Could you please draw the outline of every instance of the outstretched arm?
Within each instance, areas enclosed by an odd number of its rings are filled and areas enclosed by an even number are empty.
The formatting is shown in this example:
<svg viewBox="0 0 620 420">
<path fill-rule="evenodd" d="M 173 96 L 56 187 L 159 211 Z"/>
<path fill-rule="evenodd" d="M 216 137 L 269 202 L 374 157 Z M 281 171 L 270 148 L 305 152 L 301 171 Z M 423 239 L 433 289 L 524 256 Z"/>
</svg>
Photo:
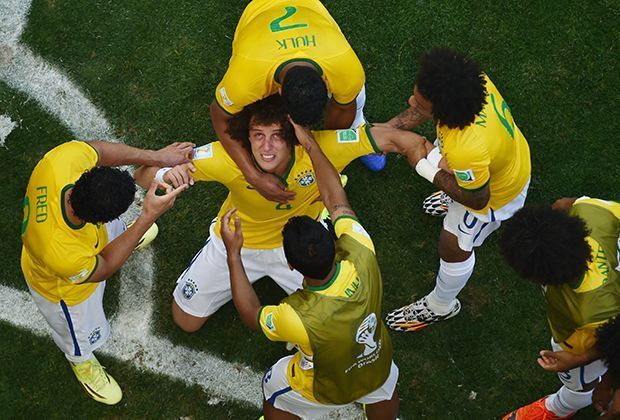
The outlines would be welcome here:
<svg viewBox="0 0 620 420">
<path fill-rule="evenodd" d="M 234 232 L 230 225 L 231 219 L 237 209 L 233 208 L 223 216 L 220 230 L 221 236 L 226 248 L 232 294 L 234 304 L 244 324 L 254 331 L 259 331 L 258 319 L 261 303 L 246 275 L 242 262 L 240 254 L 243 243 L 243 235 L 240 221 L 238 217 L 233 218 L 235 227 Z"/>
<path fill-rule="evenodd" d="M 123 144 L 101 141 L 89 141 L 88 143 L 96 150 L 99 156 L 98 165 L 103 166 L 138 165 L 163 166 L 173 166 L 191 161 L 192 152 L 195 145 L 189 142 L 175 142 L 157 151 L 140 149 Z"/>
<path fill-rule="evenodd" d="M 175 189 L 168 187 L 165 195 L 159 196 L 155 194 L 157 187 L 157 182 L 152 182 L 145 198 L 142 211 L 137 220 L 123 233 L 104 248 L 97 256 L 97 266 L 92 276 L 87 282 L 100 282 L 107 279 L 115 273 L 120 268 L 130 255 L 137 245 L 143 235 L 160 216 L 172 207 L 177 196 L 187 188 L 187 184 Z"/>
<path fill-rule="evenodd" d="M 384 125 L 389 127 L 398 129 L 409 130 L 414 128 L 422 124 L 430 119 L 430 118 L 424 116 L 418 111 L 414 107 L 409 107 L 409 108 L 387 121 Z"/>
<path fill-rule="evenodd" d="M 355 216 L 340 180 L 339 174 L 327 157 L 325 156 L 320 147 L 316 142 L 311 131 L 307 128 L 299 125 L 290 120 L 293 126 L 298 140 L 310 156 L 317 179 L 320 195 L 325 206 L 328 210 L 333 221 L 343 215 Z"/>
</svg>

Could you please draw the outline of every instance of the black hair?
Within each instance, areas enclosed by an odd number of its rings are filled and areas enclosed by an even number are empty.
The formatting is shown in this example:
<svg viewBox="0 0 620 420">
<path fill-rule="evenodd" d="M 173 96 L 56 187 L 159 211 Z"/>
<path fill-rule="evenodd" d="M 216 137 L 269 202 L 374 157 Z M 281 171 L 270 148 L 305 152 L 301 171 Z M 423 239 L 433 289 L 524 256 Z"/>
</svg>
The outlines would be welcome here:
<svg viewBox="0 0 620 420">
<path fill-rule="evenodd" d="M 608 371 L 617 387 L 620 386 L 620 314 L 618 316 L 599 327 L 596 333 L 597 340 L 596 344 L 596 348 L 604 360 L 608 368 Z"/>
<path fill-rule="evenodd" d="M 283 229 L 283 246 L 285 255 L 288 262 L 292 267 L 308 278 L 317 279 L 324 279 L 330 272 L 334 264 L 335 252 L 335 243 L 327 229 L 318 222 L 307 216 L 297 216 L 292 218 L 288 221 Z"/>
<path fill-rule="evenodd" d="M 266 125 L 279 124 L 282 128 L 282 136 L 292 148 L 298 142 L 294 130 L 288 118 L 288 114 L 281 95 L 275 94 L 246 106 L 242 111 L 229 118 L 226 132 L 235 140 L 240 142 L 247 150 L 251 150 L 249 135 L 250 125 Z"/>
<path fill-rule="evenodd" d="M 282 95 L 288 113 L 295 123 L 305 126 L 311 126 L 316 124 L 321 120 L 328 98 L 328 93 L 325 83 L 318 72 L 314 69 L 309 67 L 298 66 L 290 68 L 286 73 L 282 85 Z"/>
<path fill-rule="evenodd" d="M 486 101 L 486 83 L 481 66 L 474 60 L 454 50 L 437 48 L 423 54 L 420 59 L 416 83 L 419 93 L 432 103 L 432 112 L 439 125 L 444 125 L 450 128 L 458 128 L 462 129 L 474 122 L 475 118 L 481 111 Z"/>
<path fill-rule="evenodd" d="M 549 207 L 525 207 L 518 211 L 503 227 L 500 239 L 500 246 L 502 254 L 510 266 L 522 277 L 543 285 L 556 285 L 577 282 L 585 273 L 588 269 L 588 264 L 592 259 L 592 251 L 586 239 L 589 233 L 585 223 L 580 217 L 572 216 L 561 210 L 555 210 Z"/>
<path fill-rule="evenodd" d="M 75 215 L 86 222 L 93 223 L 105 223 L 117 218 L 126 211 L 133 201 L 136 189 L 135 182 L 132 176 L 126 171 L 109 167 L 95 167 L 82 174 L 73 187 L 69 200 L 71 206 Z"/>
</svg>

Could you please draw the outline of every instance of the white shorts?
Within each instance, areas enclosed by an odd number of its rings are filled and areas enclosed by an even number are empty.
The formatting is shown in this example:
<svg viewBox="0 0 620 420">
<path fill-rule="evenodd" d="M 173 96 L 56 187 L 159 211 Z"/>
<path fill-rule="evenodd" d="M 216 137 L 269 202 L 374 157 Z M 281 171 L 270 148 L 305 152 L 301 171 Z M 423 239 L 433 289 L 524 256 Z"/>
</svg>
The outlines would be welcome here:
<svg viewBox="0 0 620 420">
<path fill-rule="evenodd" d="M 443 222 L 443 229 L 451 233 L 457 237 L 459 246 L 463 251 L 472 251 L 474 247 L 482 245 L 487 237 L 494 231 L 500 227 L 502 221 L 509 219 L 517 211 L 522 208 L 525 202 L 529 185 L 529 179 L 526 185 L 516 198 L 499 209 L 495 210 L 491 209 L 485 214 L 473 212 L 461 204 L 455 201 L 449 204 L 448 211 Z"/>
<path fill-rule="evenodd" d="M 287 371 L 290 360 L 294 355 L 290 355 L 281 359 L 273 365 L 263 378 L 263 391 L 264 399 L 276 408 L 291 413 L 304 419 L 315 419 L 326 415 L 335 410 L 345 407 L 347 405 L 325 405 L 311 401 L 292 389 L 289 384 L 287 378 Z M 399 369 L 392 361 L 389 377 L 381 387 L 355 401 L 361 404 L 372 404 L 391 399 L 395 390 L 399 375 Z"/>
<path fill-rule="evenodd" d="M 573 391 L 582 391 L 585 385 L 590 383 L 596 380 L 604 374 L 606 373 L 607 369 L 603 360 L 599 359 L 594 361 L 589 364 L 572 369 L 566 372 L 558 372 L 558 376 L 561 382 L 568 388 Z M 562 347 L 551 338 L 551 343 L 553 351 L 562 351 Z"/>
<path fill-rule="evenodd" d="M 190 264 L 180 276 L 173 294 L 174 299 L 177 304 L 185 313 L 197 317 L 209 317 L 232 298 L 225 246 L 220 238 L 214 233 L 215 218 L 210 226 L 210 235 L 202 249 L 195 255 Z M 282 247 L 272 249 L 256 249 L 242 248 L 241 252 L 242 262 L 246 273 L 251 284 L 265 276 L 270 276 L 288 295 L 302 287 L 303 275 L 297 271 L 289 268 Z"/>
<path fill-rule="evenodd" d="M 103 309 L 103 299 L 106 282 L 102 281 L 92 294 L 84 301 L 76 305 L 69 306 L 62 300 L 58 303 L 53 303 L 28 286 L 33 299 L 39 310 L 51 328 L 52 337 L 57 346 L 66 356 L 70 361 L 77 362 L 88 359 L 91 353 L 106 341 L 110 333 L 110 326 Z M 120 235 L 126 228 L 124 223 L 119 218 L 105 224 L 108 235 L 108 243 Z"/>
</svg>

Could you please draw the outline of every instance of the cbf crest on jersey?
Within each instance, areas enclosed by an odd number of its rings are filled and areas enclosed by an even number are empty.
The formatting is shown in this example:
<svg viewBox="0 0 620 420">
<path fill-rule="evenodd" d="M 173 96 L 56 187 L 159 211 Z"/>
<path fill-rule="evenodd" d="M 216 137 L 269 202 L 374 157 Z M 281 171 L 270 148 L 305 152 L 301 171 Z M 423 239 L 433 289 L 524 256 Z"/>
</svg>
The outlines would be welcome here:
<svg viewBox="0 0 620 420">
<path fill-rule="evenodd" d="M 305 170 L 295 176 L 295 181 L 302 187 L 307 187 L 315 183 L 315 178 L 314 174 L 312 170 Z"/>
</svg>

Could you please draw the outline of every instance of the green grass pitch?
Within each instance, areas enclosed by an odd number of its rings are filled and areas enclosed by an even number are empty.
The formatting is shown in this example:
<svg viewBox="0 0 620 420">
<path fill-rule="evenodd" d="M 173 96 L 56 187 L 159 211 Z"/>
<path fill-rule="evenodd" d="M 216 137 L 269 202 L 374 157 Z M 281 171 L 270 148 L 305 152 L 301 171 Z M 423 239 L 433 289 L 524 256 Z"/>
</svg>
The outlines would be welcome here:
<svg viewBox="0 0 620 420">
<path fill-rule="evenodd" d="M 465 2 L 459 1 L 329 0 L 324 1 L 362 61 L 367 74 L 367 119 L 380 122 L 403 110 L 413 87 L 417 56 L 434 46 L 448 46 L 462 51 L 479 60 L 508 103 L 531 148 L 533 169 L 528 203 L 550 203 L 557 197 L 586 195 L 618 200 L 620 190 L 618 133 L 620 129 L 619 39 L 620 3 L 607 0 L 593 1 Z M 104 114 L 127 144 L 156 149 L 172 141 L 187 140 L 200 144 L 215 140 L 208 113 L 215 86 L 227 67 L 235 25 L 246 3 L 216 0 L 175 2 L 38 0 L 33 2 L 20 42 L 64 72 Z M 392 334 L 400 375 L 401 418 L 496 418 L 511 409 L 557 390 L 560 381 L 536 365 L 537 352 L 550 344 L 539 289 L 516 278 L 499 257 L 496 233 L 478 250 L 476 271 L 460 297 L 464 307 L 459 317 L 416 334 Z M 258 418 L 260 411 L 250 406 L 214 399 L 198 388 L 136 369 L 131 364 L 104 357 L 99 358 L 124 389 L 125 397 L 117 407 L 107 407 L 90 400 L 79 387 L 64 359 L 51 341 L 0 321 L 0 416 L 8 418 Z M 386 171 L 372 174 L 355 161 L 346 171 L 349 176 L 348 194 L 356 212 L 375 241 L 385 284 L 384 312 L 431 291 L 438 262 L 436 246 L 441 221 L 422 215 L 421 202 L 434 188 L 414 173 L 403 158 L 390 155 Z M 154 244 L 157 266 L 154 300 L 156 333 L 172 342 L 250 366 L 260 373 L 285 354 L 284 348 L 246 330 L 229 303 L 198 334 L 186 335 L 174 327 L 169 315 L 171 291 L 176 278 L 205 240 L 209 223 L 226 194 L 222 186 L 202 185 L 187 192 L 160 221 L 160 236 Z M 0 284 L 26 291 L 19 266 L 22 199 L 30 172 L 45 151 L 72 138 L 69 130 L 25 94 L 9 87 L 0 76 L 0 113 L 19 123 L 0 148 L 2 179 L 0 186 Z M 259 295 L 267 302 L 276 302 L 284 295 L 269 280 L 259 281 Z M 117 309 L 118 275 L 109 281 L 105 301 L 110 315 Z M 429 123 L 418 130 L 430 139 L 435 129 Z M 580 418 L 593 418 L 592 410 L 582 413 Z"/>
</svg>

